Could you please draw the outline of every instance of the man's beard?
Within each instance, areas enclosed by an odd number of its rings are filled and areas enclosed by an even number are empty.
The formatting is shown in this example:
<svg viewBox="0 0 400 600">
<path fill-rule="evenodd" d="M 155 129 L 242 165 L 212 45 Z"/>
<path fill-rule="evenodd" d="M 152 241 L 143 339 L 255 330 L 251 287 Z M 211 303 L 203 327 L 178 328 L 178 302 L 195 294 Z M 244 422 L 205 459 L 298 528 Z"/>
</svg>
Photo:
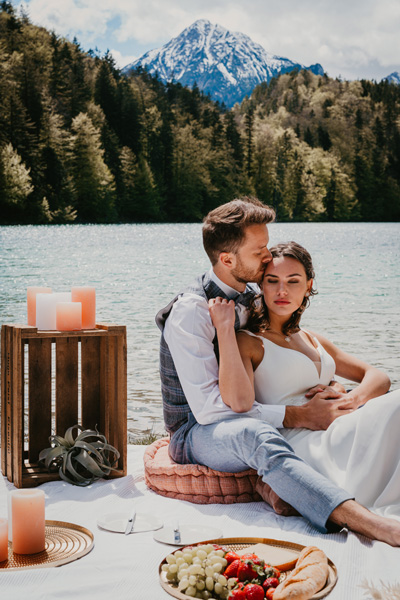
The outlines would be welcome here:
<svg viewBox="0 0 400 600">
<path fill-rule="evenodd" d="M 263 279 L 264 274 L 266 265 L 261 269 L 254 271 L 246 268 L 241 260 L 237 254 L 236 256 L 237 259 L 235 268 L 231 270 L 231 274 L 238 282 L 246 284 L 250 282 L 254 282 L 260 285 Z"/>
</svg>

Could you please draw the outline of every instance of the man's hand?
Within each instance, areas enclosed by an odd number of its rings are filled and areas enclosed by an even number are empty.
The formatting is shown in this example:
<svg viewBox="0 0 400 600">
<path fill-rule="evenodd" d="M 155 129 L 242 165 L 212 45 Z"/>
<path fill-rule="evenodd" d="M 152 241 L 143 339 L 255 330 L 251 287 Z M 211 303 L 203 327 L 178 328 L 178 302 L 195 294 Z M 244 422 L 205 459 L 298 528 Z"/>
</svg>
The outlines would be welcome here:
<svg viewBox="0 0 400 600">
<path fill-rule="evenodd" d="M 333 421 L 340 416 L 351 413 L 356 408 L 354 398 L 349 394 L 342 394 L 330 390 L 317 393 L 306 403 L 300 406 L 287 406 L 283 422 L 283 426 L 287 428 L 297 428 L 302 427 L 314 430 L 326 430 Z M 336 398 L 332 399 L 335 394 Z"/>
</svg>

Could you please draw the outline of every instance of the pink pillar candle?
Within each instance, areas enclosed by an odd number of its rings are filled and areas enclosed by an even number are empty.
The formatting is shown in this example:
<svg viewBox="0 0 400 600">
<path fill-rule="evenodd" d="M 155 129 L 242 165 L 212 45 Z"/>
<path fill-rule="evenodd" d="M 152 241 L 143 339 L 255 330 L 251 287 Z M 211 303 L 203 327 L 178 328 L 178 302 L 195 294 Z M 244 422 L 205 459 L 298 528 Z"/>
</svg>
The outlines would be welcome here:
<svg viewBox="0 0 400 600">
<path fill-rule="evenodd" d="M 96 325 L 96 296 L 94 287 L 85 286 L 81 287 L 71 287 L 71 298 L 73 302 L 81 302 L 82 306 L 82 329 L 95 329 Z"/>
<path fill-rule="evenodd" d="M 0 518 L 0 563 L 8 559 L 8 523 L 7 519 Z"/>
<path fill-rule="evenodd" d="M 34 554 L 45 550 L 45 495 L 43 490 L 33 489 L 19 489 L 11 492 L 12 514 L 12 548 L 14 553 L 19 554 Z"/>
<path fill-rule="evenodd" d="M 34 287 L 32 286 L 27 288 L 27 317 L 29 326 L 36 326 L 36 295 L 39 293 L 51 293 L 52 289 L 48 287 Z"/>
<path fill-rule="evenodd" d="M 62 302 L 56 304 L 56 326 L 58 331 L 63 331 L 82 330 L 82 304 L 79 302 Z"/>
</svg>

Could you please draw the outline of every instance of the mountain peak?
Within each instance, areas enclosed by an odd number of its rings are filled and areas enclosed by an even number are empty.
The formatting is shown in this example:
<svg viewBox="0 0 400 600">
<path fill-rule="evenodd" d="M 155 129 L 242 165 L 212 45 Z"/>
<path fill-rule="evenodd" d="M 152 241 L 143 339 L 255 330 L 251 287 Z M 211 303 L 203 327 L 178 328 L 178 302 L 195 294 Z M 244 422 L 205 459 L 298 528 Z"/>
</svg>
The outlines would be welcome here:
<svg viewBox="0 0 400 600">
<path fill-rule="evenodd" d="M 162 82 L 175 81 L 191 88 L 196 83 L 200 90 L 228 106 L 241 101 L 246 95 L 250 95 L 256 85 L 280 74 L 288 72 L 296 68 L 301 69 L 308 68 L 296 62 L 269 53 L 260 45 L 254 42 L 247 35 L 237 32 L 232 32 L 225 28 L 206 19 L 199 19 L 162 47 L 148 52 L 134 62 L 124 68 L 123 72 L 127 73 L 140 66 L 147 69 L 152 75 L 157 73 Z M 323 68 L 319 64 L 307 67 L 316 74 L 323 74 Z"/>
<path fill-rule="evenodd" d="M 394 72 L 393 72 L 383 79 L 385 82 L 385 80 L 391 83 L 399 85 L 400 83 L 400 72 L 396 71 Z"/>
</svg>

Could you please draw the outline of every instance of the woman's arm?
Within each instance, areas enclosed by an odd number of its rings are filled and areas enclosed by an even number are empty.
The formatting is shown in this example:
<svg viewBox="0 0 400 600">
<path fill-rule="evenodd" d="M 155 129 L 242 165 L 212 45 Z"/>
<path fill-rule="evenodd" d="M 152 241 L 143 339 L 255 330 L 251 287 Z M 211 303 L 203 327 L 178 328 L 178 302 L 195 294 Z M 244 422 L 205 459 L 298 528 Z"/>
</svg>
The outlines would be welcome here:
<svg viewBox="0 0 400 600">
<path fill-rule="evenodd" d="M 382 371 L 347 353 L 340 349 L 327 339 L 319 334 L 313 334 L 335 361 L 336 365 L 336 375 L 350 380 L 359 383 L 357 387 L 342 398 L 346 403 L 346 408 L 352 401 L 352 407 L 357 408 L 369 400 L 384 394 L 389 390 L 391 382 L 388 376 Z"/>
<path fill-rule="evenodd" d="M 235 302 L 219 298 L 209 300 L 209 308 L 213 324 L 217 332 L 219 351 L 219 386 L 222 399 L 234 412 L 246 412 L 250 410 L 255 400 L 252 356 L 254 352 L 254 346 L 260 341 L 243 333 L 237 335 L 234 328 L 235 316 Z"/>
<path fill-rule="evenodd" d="M 321 392 L 313 394 L 311 400 L 300 406 L 287 406 L 283 423 L 285 427 L 292 428 L 303 427 L 314 430 L 325 430 L 337 418 L 353 411 L 369 400 L 386 393 L 390 387 L 390 379 L 381 371 L 353 356 L 342 351 L 327 339 L 319 334 L 309 332 L 315 336 L 336 362 L 336 374 L 347 379 L 354 381 L 360 384 L 351 392 L 343 394 L 328 386 Z"/>
</svg>

